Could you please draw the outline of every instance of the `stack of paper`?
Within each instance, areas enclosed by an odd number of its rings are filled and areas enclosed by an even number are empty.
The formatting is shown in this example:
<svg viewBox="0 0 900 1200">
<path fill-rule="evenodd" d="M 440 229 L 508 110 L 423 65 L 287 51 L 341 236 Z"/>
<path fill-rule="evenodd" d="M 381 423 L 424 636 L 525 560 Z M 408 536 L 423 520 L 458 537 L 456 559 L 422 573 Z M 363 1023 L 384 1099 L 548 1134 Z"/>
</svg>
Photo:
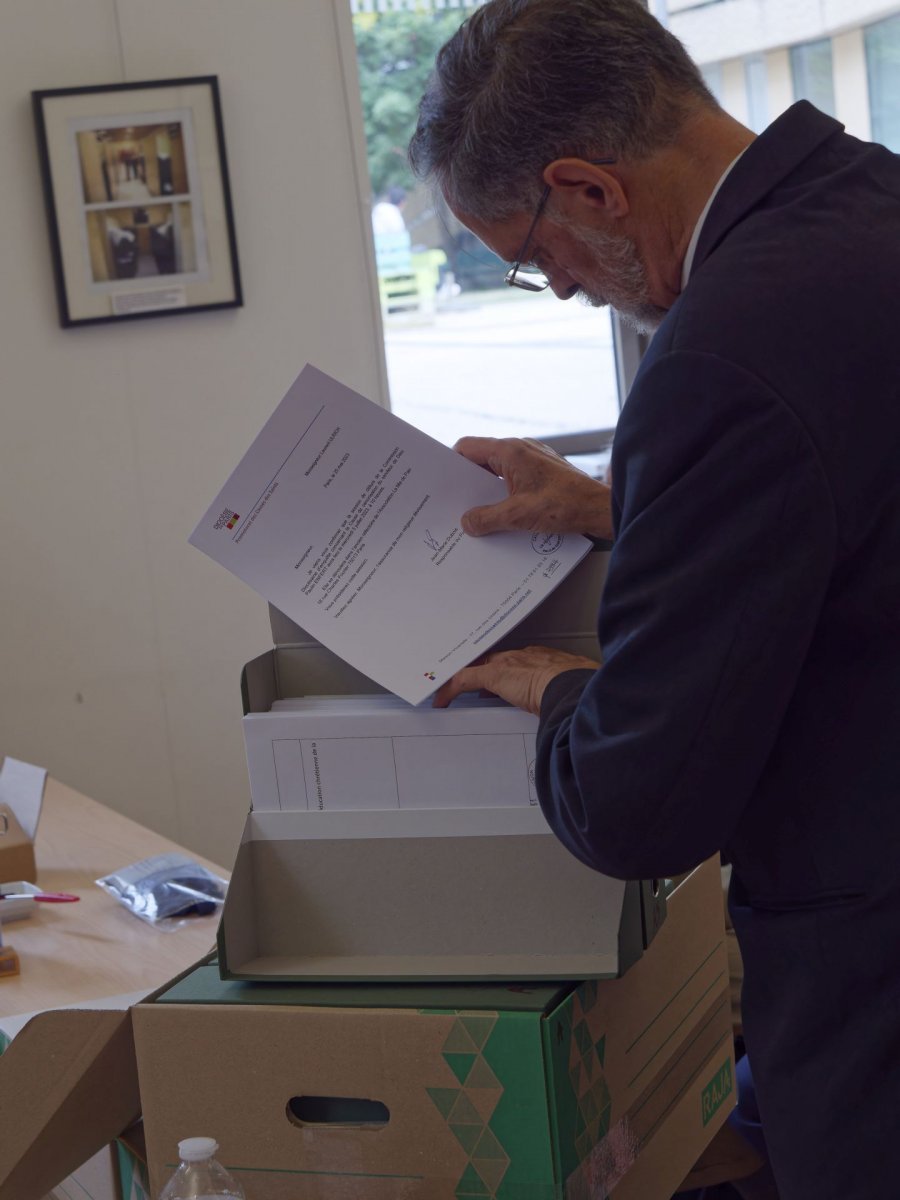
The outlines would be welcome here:
<svg viewBox="0 0 900 1200">
<path fill-rule="evenodd" d="M 538 803 L 533 779 L 537 718 L 497 701 L 471 696 L 447 710 L 411 706 L 386 695 L 306 697 L 275 702 L 272 712 L 249 714 L 243 722 L 254 811 L 279 810 L 312 811 L 533 806 Z"/>
</svg>

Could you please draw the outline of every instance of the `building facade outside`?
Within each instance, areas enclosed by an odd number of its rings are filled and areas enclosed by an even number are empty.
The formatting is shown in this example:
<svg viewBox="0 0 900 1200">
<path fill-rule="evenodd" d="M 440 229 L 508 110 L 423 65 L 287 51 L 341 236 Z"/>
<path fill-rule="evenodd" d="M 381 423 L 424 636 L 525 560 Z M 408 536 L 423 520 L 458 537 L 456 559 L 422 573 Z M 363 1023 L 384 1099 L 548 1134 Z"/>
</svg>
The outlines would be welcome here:
<svg viewBox="0 0 900 1200">
<path fill-rule="evenodd" d="M 850 133 L 863 139 L 879 141 L 900 153 L 900 4 L 895 0 L 647 0 L 651 10 L 682 42 L 703 71 L 720 104 L 757 132 L 797 99 L 806 98 L 841 121 Z M 483 0 L 350 0 L 353 14 L 465 10 L 477 7 Z"/>
<path fill-rule="evenodd" d="M 651 0 L 651 10 L 670 27 L 702 69 L 710 86 L 725 109 L 758 132 L 797 99 L 807 99 L 842 122 L 853 136 L 880 142 L 900 152 L 900 4 L 883 0 Z"/>
</svg>

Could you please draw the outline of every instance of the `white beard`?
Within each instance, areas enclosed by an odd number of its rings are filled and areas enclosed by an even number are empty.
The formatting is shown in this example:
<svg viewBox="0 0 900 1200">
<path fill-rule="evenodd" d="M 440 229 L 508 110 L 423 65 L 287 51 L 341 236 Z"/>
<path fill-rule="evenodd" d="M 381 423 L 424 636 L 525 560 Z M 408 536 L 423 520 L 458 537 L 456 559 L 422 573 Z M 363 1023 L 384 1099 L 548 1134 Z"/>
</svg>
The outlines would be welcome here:
<svg viewBox="0 0 900 1200">
<path fill-rule="evenodd" d="M 612 306 L 625 322 L 642 334 L 653 334 L 668 311 L 653 303 L 650 297 L 646 271 L 633 241 L 625 236 L 616 236 L 567 224 L 568 233 L 582 247 L 590 252 L 595 264 L 590 283 L 576 293 L 583 304 L 595 307 Z"/>
</svg>

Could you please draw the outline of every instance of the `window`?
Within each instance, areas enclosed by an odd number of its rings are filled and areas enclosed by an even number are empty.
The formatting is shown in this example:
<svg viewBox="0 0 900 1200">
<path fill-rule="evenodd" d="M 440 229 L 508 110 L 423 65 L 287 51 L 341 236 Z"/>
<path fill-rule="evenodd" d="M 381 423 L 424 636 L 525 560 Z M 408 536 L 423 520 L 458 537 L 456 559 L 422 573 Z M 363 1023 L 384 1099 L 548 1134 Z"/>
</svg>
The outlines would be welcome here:
<svg viewBox="0 0 900 1200">
<path fill-rule="evenodd" d="M 867 27 L 864 34 L 872 131 L 873 140 L 881 143 L 896 152 L 900 151 L 900 14 Z"/>
<path fill-rule="evenodd" d="M 792 47 L 790 51 L 791 68 L 794 100 L 805 99 L 830 115 L 835 116 L 835 99 L 831 40 L 826 38 Z"/>
<path fill-rule="evenodd" d="M 351 0 L 374 210 L 373 225 L 382 308 L 389 391 L 394 412 L 449 445 L 462 435 L 552 437 L 610 429 L 619 415 L 619 396 L 613 325 L 608 311 L 583 307 L 576 299 L 561 304 L 551 293 L 529 294 L 504 285 L 507 265 L 495 257 L 410 175 L 405 149 L 415 126 L 418 102 L 438 50 L 479 0 L 451 4 L 446 0 Z M 605 455 L 574 460 L 587 469 L 601 466 Z"/>
<path fill-rule="evenodd" d="M 717 62 L 702 65 L 700 69 L 706 84 L 710 91 L 718 102 L 722 105 L 724 92 L 723 83 L 723 73 L 722 64 Z"/>
<path fill-rule="evenodd" d="M 669 27 L 693 56 L 724 109 L 759 133 L 794 99 L 806 99 L 845 124 L 849 134 L 879 141 L 900 152 L 900 0 L 829 0 L 828 4 L 799 0 L 726 0 L 705 6 L 690 0 L 668 0 Z M 859 10 L 878 8 L 883 19 L 865 26 Z"/>
<path fill-rule="evenodd" d="M 747 96 L 749 126 L 756 132 L 761 132 L 769 123 L 768 83 L 766 63 L 763 54 L 756 54 L 747 57 L 744 62 Z"/>
</svg>

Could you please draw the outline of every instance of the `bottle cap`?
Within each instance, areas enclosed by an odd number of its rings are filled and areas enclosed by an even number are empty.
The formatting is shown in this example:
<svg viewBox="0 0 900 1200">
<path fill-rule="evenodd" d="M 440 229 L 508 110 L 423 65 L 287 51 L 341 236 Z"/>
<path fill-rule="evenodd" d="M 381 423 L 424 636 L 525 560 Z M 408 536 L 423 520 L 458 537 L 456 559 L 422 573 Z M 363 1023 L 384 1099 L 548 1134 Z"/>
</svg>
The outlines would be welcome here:
<svg viewBox="0 0 900 1200">
<path fill-rule="evenodd" d="M 178 1145 L 179 1156 L 183 1161 L 192 1162 L 202 1161 L 213 1157 L 219 1146 L 214 1138 L 204 1137 L 195 1137 L 180 1141 Z"/>
</svg>

